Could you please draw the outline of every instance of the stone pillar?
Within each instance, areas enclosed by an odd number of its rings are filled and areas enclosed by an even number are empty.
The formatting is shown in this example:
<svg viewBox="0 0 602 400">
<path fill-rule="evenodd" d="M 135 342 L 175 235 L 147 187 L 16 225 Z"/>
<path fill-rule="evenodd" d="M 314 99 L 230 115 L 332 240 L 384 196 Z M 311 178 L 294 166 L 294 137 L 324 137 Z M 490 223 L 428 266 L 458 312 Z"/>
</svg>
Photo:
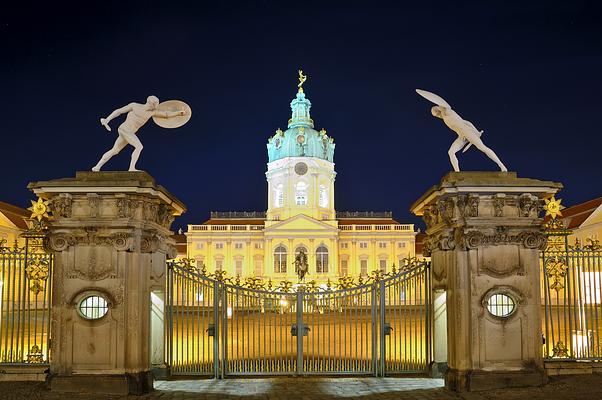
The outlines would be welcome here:
<svg viewBox="0 0 602 400">
<path fill-rule="evenodd" d="M 47 244 L 55 256 L 53 275 L 51 328 L 52 338 L 50 372 L 51 390 L 124 394 L 140 394 L 152 390 L 151 362 L 153 355 L 151 343 L 163 342 L 155 336 L 162 330 L 155 325 L 162 319 L 161 310 L 152 310 L 161 304 L 165 286 L 166 258 L 176 256 L 175 242 L 169 229 L 174 218 L 185 211 L 185 206 L 145 172 L 77 172 L 77 177 L 30 183 L 28 187 L 41 197 L 50 200 L 53 213 Z M 108 308 L 105 315 L 102 307 L 105 303 Z M 151 293 L 155 294 L 155 301 L 151 300 Z"/>
<path fill-rule="evenodd" d="M 432 261 L 433 288 L 446 289 L 447 315 L 448 370 L 445 377 L 447 388 L 457 391 L 466 391 L 515 386 L 535 386 L 545 383 L 542 355 L 540 278 L 539 252 L 547 241 L 541 231 L 542 219 L 538 217 L 542 198 L 555 194 L 562 186 L 558 183 L 518 177 L 514 172 L 452 172 L 443 177 L 440 183 L 429 190 L 412 206 L 412 212 L 422 217 L 427 225 L 425 253 L 430 254 Z"/>
</svg>

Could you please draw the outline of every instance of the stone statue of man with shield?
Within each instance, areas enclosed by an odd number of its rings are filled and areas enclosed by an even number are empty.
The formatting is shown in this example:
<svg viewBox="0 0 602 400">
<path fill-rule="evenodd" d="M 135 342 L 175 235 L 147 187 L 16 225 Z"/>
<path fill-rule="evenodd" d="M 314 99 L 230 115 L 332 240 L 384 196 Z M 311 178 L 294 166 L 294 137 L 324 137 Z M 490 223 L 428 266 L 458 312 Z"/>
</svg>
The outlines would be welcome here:
<svg viewBox="0 0 602 400">
<path fill-rule="evenodd" d="M 92 169 L 94 172 L 100 171 L 101 167 L 111 158 L 119 153 L 128 143 L 134 147 L 129 168 L 129 171 L 137 171 L 136 164 L 143 148 L 143 146 L 137 135 L 137 131 L 152 117 L 155 123 L 160 126 L 166 128 L 175 128 L 184 125 L 191 118 L 191 109 L 186 103 L 176 100 L 172 100 L 160 103 L 156 96 L 150 95 L 145 104 L 135 103 L 133 102 L 125 106 L 115 110 L 106 118 L 100 118 L 101 124 L 110 132 L 109 122 L 120 115 L 127 113 L 125 121 L 118 128 L 118 136 L 112 148 L 106 152 Z"/>
</svg>

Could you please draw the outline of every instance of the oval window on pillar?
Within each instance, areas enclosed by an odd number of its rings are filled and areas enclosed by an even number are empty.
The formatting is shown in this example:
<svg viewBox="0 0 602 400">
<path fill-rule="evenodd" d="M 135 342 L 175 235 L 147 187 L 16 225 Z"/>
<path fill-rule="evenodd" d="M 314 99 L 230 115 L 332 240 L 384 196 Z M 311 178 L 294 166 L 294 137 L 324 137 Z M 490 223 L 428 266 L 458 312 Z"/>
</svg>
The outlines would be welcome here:
<svg viewBox="0 0 602 400">
<path fill-rule="evenodd" d="M 494 293 L 489 296 L 487 303 L 487 309 L 491 315 L 501 318 L 506 318 L 512 315 L 516 308 L 516 302 L 512 297 L 507 294 L 503 293 Z"/>
<path fill-rule="evenodd" d="M 86 296 L 79 302 L 78 307 L 78 311 L 81 316 L 86 319 L 91 320 L 95 320 L 99 319 L 103 317 L 107 314 L 108 310 L 108 303 L 106 299 L 102 296 L 98 294 L 91 294 Z"/>
</svg>

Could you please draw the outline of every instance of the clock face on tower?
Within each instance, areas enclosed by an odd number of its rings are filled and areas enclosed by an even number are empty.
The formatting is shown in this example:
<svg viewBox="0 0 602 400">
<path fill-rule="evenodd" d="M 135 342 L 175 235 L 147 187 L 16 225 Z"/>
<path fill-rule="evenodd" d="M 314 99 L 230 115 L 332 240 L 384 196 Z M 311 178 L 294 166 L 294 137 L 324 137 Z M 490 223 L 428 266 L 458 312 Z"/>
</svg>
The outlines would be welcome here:
<svg viewBox="0 0 602 400">
<path fill-rule="evenodd" d="M 308 169 L 308 165 L 303 162 L 298 162 L 294 167 L 295 173 L 300 176 L 306 174 Z"/>
</svg>

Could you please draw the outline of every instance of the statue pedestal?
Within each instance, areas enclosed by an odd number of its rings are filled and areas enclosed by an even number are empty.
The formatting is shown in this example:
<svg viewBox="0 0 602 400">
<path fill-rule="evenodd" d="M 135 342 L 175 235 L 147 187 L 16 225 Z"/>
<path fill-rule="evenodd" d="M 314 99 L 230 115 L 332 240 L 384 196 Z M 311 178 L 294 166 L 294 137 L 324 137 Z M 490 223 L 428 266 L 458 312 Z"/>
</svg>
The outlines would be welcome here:
<svg viewBox="0 0 602 400">
<path fill-rule="evenodd" d="M 50 385 L 52 390 L 62 391 L 125 394 L 140 394 L 152 390 L 151 365 L 163 362 L 163 348 L 152 349 L 151 343 L 163 343 L 161 327 L 155 326 L 160 319 L 152 316 L 153 303 L 161 303 L 165 286 L 165 262 L 167 256 L 175 256 L 175 249 L 169 228 L 174 218 L 185 211 L 184 205 L 158 184 L 146 172 L 77 172 L 77 177 L 30 183 L 28 187 L 41 197 L 51 200 L 53 218 L 46 243 L 56 256 L 53 273 L 51 328 L 52 338 L 50 370 Z"/>
<path fill-rule="evenodd" d="M 472 391 L 506 387 L 542 385 L 546 380 L 542 357 L 540 275 L 539 254 L 547 239 L 541 232 L 542 219 L 538 217 L 542 198 L 552 195 L 563 186 L 558 183 L 517 177 L 514 172 L 452 172 L 443 177 L 440 183 L 429 190 L 412 206 L 412 212 L 423 217 L 427 226 L 425 248 L 432 258 L 433 290 L 445 290 L 447 306 L 447 336 L 448 370 L 445 375 L 446 387 L 456 391 Z M 436 337 L 442 332 L 435 332 Z"/>
</svg>

